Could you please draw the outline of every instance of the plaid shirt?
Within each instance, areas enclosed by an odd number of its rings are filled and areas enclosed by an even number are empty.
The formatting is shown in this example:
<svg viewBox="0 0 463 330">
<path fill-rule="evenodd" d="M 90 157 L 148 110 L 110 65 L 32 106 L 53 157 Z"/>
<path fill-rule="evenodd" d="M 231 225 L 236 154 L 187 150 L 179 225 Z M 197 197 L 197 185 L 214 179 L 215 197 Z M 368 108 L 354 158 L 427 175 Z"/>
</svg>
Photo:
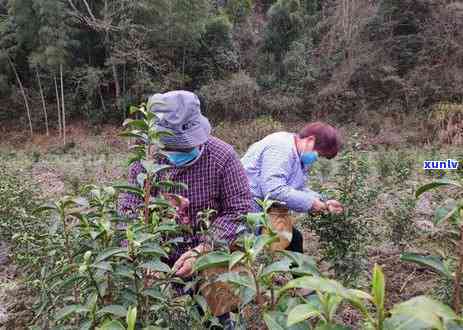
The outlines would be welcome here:
<svg viewBox="0 0 463 330">
<path fill-rule="evenodd" d="M 208 141 L 203 145 L 201 155 L 190 165 L 182 167 L 175 167 L 162 172 L 172 181 L 186 183 L 188 190 L 173 189 L 172 193 L 181 195 L 190 201 L 188 213 L 193 229 L 193 235 L 184 238 L 184 243 L 178 246 L 173 255 L 169 258 L 172 263 L 184 252 L 198 245 L 203 239 L 198 232 L 197 217 L 198 212 L 210 209 L 217 211 L 211 219 L 212 224 L 210 229 L 214 240 L 224 240 L 230 242 L 234 240 L 238 231 L 244 227 L 243 215 L 251 209 L 251 194 L 246 175 L 237 155 L 231 146 L 214 137 L 210 137 Z M 129 193 L 120 194 L 118 205 L 118 210 L 121 215 L 134 216 L 144 202 L 136 195 Z M 129 184 L 137 186 L 137 175 L 145 170 L 140 162 L 136 162 L 129 167 Z"/>
</svg>

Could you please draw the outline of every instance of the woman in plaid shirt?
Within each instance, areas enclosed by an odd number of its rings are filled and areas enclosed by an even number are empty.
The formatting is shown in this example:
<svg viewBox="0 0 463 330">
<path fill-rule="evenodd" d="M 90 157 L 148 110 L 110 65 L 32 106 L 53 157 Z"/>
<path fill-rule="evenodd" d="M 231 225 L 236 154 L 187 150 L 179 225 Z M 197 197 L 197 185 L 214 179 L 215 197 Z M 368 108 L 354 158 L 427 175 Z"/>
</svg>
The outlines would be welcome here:
<svg viewBox="0 0 463 330">
<path fill-rule="evenodd" d="M 167 175 L 169 180 L 186 184 L 189 189 L 183 190 L 177 188 L 170 192 L 184 197 L 190 201 L 186 212 L 192 229 L 192 234 L 184 237 L 183 243 L 179 244 L 169 259 L 170 263 L 177 271 L 175 275 L 186 278 L 192 275 L 196 252 L 202 253 L 206 250 L 207 246 L 199 232 L 197 214 L 201 211 L 211 209 L 216 211 L 211 220 L 212 224 L 210 229 L 214 240 L 231 243 L 240 231 L 245 229 L 243 217 L 251 208 L 251 194 L 247 179 L 239 158 L 231 146 L 217 138 L 210 136 L 211 127 L 208 120 L 200 113 L 200 101 L 195 94 L 185 91 L 174 91 L 163 94 L 156 94 L 149 98 L 148 109 L 156 113 L 159 119 L 157 127 L 158 131 L 170 131 L 174 135 L 161 138 L 168 158 L 167 163 L 171 163 L 173 167 L 162 172 Z M 138 197 L 130 193 L 121 194 L 118 205 L 118 210 L 121 215 L 134 216 L 144 202 Z M 135 162 L 129 169 L 129 184 L 137 185 L 137 177 L 144 169 L 140 162 Z"/>
</svg>

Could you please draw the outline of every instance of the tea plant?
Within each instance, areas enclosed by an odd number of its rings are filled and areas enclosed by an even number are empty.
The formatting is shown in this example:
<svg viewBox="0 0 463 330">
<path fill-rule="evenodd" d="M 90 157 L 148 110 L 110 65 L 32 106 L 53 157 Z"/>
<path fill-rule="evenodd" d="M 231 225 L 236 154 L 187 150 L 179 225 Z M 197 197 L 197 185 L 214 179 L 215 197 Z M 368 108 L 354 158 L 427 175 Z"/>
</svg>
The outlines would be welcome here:
<svg viewBox="0 0 463 330">
<path fill-rule="evenodd" d="M 43 238 L 48 231 L 48 224 L 32 214 L 33 210 L 39 205 L 40 201 L 38 197 L 38 193 L 32 181 L 22 171 L 10 168 L 6 163 L 0 166 L 0 240 L 4 240 L 11 244 L 12 248 L 15 252 L 12 256 L 16 264 L 24 268 L 27 273 L 31 273 L 35 271 L 40 263 L 44 245 Z"/>
<path fill-rule="evenodd" d="M 252 228 L 259 221 L 270 233 L 256 237 L 249 232 L 242 239 L 243 244 L 242 249 L 234 252 L 217 251 L 209 253 L 199 258 L 194 267 L 198 271 L 224 265 L 229 271 L 218 275 L 211 281 L 231 283 L 237 290 L 239 297 L 238 314 L 247 306 L 254 306 L 258 317 L 263 320 L 268 329 L 351 329 L 338 323 L 335 316 L 341 304 L 349 304 L 361 313 L 364 324 L 363 329 L 387 330 L 400 329 L 412 329 L 409 325 L 414 324 L 413 329 L 442 329 L 459 328 L 462 324 L 462 318 L 445 305 L 425 296 L 420 296 L 394 306 L 390 311 L 386 309 L 386 291 L 384 274 L 379 266 L 374 267 L 370 293 L 345 287 L 337 281 L 324 277 L 317 269 L 313 259 L 298 253 L 282 251 L 272 253 L 268 250 L 277 236 L 269 223 L 266 210 L 269 204 L 263 202 L 264 212 L 247 215 L 247 221 Z M 279 273 L 301 276 L 283 285 L 277 284 L 271 279 Z M 293 296 L 293 289 L 310 289 L 317 293 L 307 296 Z M 264 258 L 261 264 L 254 264 L 261 253 Z M 236 271 L 237 264 L 244 268 Z"/>
<path fill-rule="evenodd" d="M 363 329 L 385 330 L 402 329 L 459 329 L 463 325 L 461 316 L 452 311 L 449 307 L 443 304 L 425 296 L 416 297 L 396 305 L 390 310 L 386 310 L 386 292 L 385 279 L 381 267 L 375 265 L 372 276 L 371 291 L 365 292 L 346 288 L 336 281 L 316 276 L 299 278 L 291 281 L 278 292 L 280 295 L 293 288 L 310 288 L 316 290 L 318 296 L 312 296 L 303 303 L 292 308 L 288 313 L 287 326 L 292 326 L 308 320 L 315 326 L 311 329 L 351 329 L 336 323 L 334 319 L 337 307 L 344 302 L 349 304 L 361 313 L 364 322 Z"/>
<path fill-rule="evenodd" d="M 399 198 L 397 202 L 391 207 L 385 210 L 385 218 L 390 226 L 391 240 L 393 242 L 400 247 L 402 247 L 402 245 L 406 240 L 409 241 L 415 236 L 416 232 L 416 226 L 413 220 L 414 213 L 416 202 L 414 198 L 406 197 L 404 198 Z"/>
<path fill-rule="evenodd" d="M 393 160 L 389 152 L 384 151 L 382 152 L 378 152 L 376 158 L 376 162 L 377 172 L 381 180 L 384 181 L 391 176 L 392 176 L 394 167 Z"/>
<path fill-rule="evenodd" d="M 412 172 L 414 161 L 408 154 L 406 150 L 400 150 L 395 153 L 395 156 L 393 164 L 394 171 L 396 175 L 395 176 L 395 183 L 402 183 L 409 178 Z"/>
<path fill-rule="evenodd" d="M 377 171 L 378 175 L 382 182 L 386 184 L 395 183 L 401 183 L 408 179 L 412 172 L 413 164 L 413 159 L 409 157 L 406 151 L 400 150 L 395 152 L 387 151 L 379 152 L 376 157 L 376 161 Z"/>
<path fill-rule="evenodd" d="M 274 281 L 278 274 L 283 274 L 299 276 L 310 275 L 320 275 L 313 258 L 296 252 L 284 251 L 271 252 L 270 247 L 272 243 L 278 240 L 278 236 L 270 224 L 267 212 L 272 203 L 264 200 L 261 204 L 263 208 L 263 213 L 251 213 L 247 215 L 246 220 L 251 230 L 247 233 L 242 235 L 236 243 L 237 247 L 236 251 L 228 251 L 224 250 L 211 252 L 199 258 L 195 265 L 195 270 L 199 272 L 220 267 L 227 267 L 228 272 L 219 273 L 209 281 L 229 283 L 237 288 L 236 294 L 239 298 L 238 314 L 247 306 L 254 306 L 257 311 L 269 328 L 273 330 L 272 323 L 285 327 L 284 323 L 280 324 L 285 311 L 292 302 L 289 297 L 278 296 L 277 292 L 282 287 Z M 262 226 L 267 234 L 257 236 L 253 233 L 258 225 Z"/>
<path fill-rule="evenodd" d="M 340 160 L 341 164 L 337 176 L 336 198 L 344 205 L 344 211 L 341 215 L 323 214 L 308 217 L 305 224 L 319 236 L 322 250 L 323 259 L 329 261 L 335 271 L 336 277 L 342 279 L 345 283 L 355 282 L 364 267 L 365 255 L 365 248 L 367 241 L 366 215 L 378 192 L 366 183 L 369 171 L 367 158 L 361 156 L 356 158 L 354 150 L 345 152 Z"/>
<path fill-rule="evenodd" d="M 439 256 L 427 256 L 411 253 L 405 254 L 401 256 L 401 260 L 417 263 L 428 267 L 448 279 L 452 279 L 454 283 L 453 302 L 454 312 L 461 313 L 461 279 L 463 268 L 463 182 L 444 180 L 446 181 L 436 181 L 425 185 L 419 188 L 416 193 L 416 197 L 418 197 L 427 191 L 440 187 L 453 187 L 457 189 L 456 195 L 457 199 L 453 199 L 449 201 L 443 206 L 437 210 L 435 221 L 437 225 L 448 221 L 453 227 L 458 238 L 455 244 L 457 253 L 455 257 L 450 257 L 446 260 L 442 260 Z M 457 264 L 455 273 L 451 272 L 449 265 L 453 263 Z"/>
<path fill-rule="evenodd" d="M 151 197 L 151 188 L 155 186 L 168 190 L 181 184 L 156 180 L 156 174 L 169 167 L 155 163 L 155 156 L 161 153 L 160 133 L 155 131 L 155 115 L 146 111 L 145 107 L 131 109 L 141 114 L 142 119 L 125 121 L 125 125 L 129 129 L 122 135 L 141 139 L 143 143 L 135 146 L 132 161 L 140 161 L 146 171 L 137 178 L 143 189 L 135 186 L 120 186 L 100 188 L 92 186 L 87 189 L 88 193 L 85 198 L 64 197 L 57 202 L 38 208 L 37 213 L 49 212 L 56 216 L 56 235 L 52 238 L 65 254 L 51 266 L 45 266 L 41 274 L 41 300 L 37 310 L 38 317 L 52 315 L 50 323 L 54 325 L 70 325 L 84 329 L 131 329 L 140 328 L 147 329 L 151 326 L 167 327 L 175 319 L 174 315 L 189 315 L 187 322 L 188 326 L 200 325 L 205 319 L 194 319 L 192 310 L 198 307 L 191 296 L 179 294 L 176 285 L 185 285 L 183 280 L 175 276 L 175 271 L 165 262 L 170 250 L 174 248 L 182 229 L 176 222 L 175 210 L 163 196 Z M 129 191 L 143 199 L 142 209 L 133 219 L 125 219 L 116 212 L 115 201 L 118 190 Z"/>
</svg>

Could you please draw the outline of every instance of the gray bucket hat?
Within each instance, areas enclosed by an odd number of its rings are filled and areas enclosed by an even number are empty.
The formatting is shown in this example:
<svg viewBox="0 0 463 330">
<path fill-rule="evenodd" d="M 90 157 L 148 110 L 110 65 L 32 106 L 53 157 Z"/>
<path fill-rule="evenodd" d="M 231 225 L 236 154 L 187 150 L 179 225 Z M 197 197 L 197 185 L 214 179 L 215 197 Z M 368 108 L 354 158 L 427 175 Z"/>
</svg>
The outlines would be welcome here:
<svg viewBox="0 0 463 330">
<path fill-rule="evenodd" d="M 206 142 L 210 136 L 211 130 L 211 126 L 209 120 L 201 114 L 199 98 L 194 93 L 186 91 L 172 91 L 162 94 L 155 94 L 150 97 L 148 101 L 147 109 L 153 112 L 158 116 L 159 120 L 156 127 L 157 131 L 168 131 L 174 134 L 173 136 L 164 136 L 161 140 L 166 146 L 176 148 L 193 148 Z"/>
</svg>

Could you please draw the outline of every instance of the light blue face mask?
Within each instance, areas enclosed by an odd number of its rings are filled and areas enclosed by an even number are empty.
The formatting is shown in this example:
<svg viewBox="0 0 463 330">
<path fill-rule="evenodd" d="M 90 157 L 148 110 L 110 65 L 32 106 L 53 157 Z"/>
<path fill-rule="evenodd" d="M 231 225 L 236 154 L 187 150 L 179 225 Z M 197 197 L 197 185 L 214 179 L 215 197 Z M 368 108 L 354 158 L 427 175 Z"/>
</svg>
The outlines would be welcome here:
<svg viewBox="0 0 463 330">
<path fill-rule="evenodd" d="M 199 148 L 195 148 L 188 152 L 168 151 L 164 152 L 164 154 L 168 157 L 169 161 L 169 162 L 178 167 L 183 166 L 195 159 L 199 156 Z"/>
<path fill-rule="evenodd" d="M 314 151 L 309 151 L 311 152 L 304 152 L 301 156 L 301 160 L 304 166 L 307 167 L 311 167 L 318 159 L 318 152 Z"/>
</svg>

